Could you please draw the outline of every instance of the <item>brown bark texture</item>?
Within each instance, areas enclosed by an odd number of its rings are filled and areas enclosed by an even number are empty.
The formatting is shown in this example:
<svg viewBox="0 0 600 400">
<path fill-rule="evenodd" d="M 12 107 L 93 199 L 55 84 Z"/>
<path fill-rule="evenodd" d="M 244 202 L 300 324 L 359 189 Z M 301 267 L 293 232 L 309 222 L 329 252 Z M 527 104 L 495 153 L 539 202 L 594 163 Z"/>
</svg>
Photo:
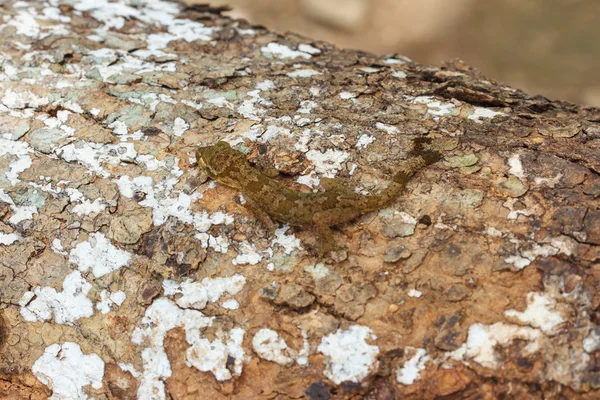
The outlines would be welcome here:
<svg viewBox="0 0 600 400">
<path fill-rule="evenodd" d="M 0 399 L 9 399 L 419 399 L 528 399 L 599 398 L 600 378 L 600 110 L 529 95 L 493 81 L 457 60 L 440 68 L 417 64 L 401 56 L 376 56 L 226 18 L 217 9 L 156 0 L 117 2 L 102 0 L 30 2 L 8 0 L 0 5 Z M 274 166 L 281 181 L 298 190 L 322 190 L 333 176 L 363 194 L 379 194 L 409 152 L 413 139 L 423 136 L 453 141 L 443 160 L 420 171 L 393 205 L 335 228 L 336 250 L 319 259 L 315 254 L 319 239 L 313 231 L 279 225 L 270 232 L 238 191 L 213 181 L 197 166 L 196 149 L 225 139 L 259 169 Z"/>
</svg>

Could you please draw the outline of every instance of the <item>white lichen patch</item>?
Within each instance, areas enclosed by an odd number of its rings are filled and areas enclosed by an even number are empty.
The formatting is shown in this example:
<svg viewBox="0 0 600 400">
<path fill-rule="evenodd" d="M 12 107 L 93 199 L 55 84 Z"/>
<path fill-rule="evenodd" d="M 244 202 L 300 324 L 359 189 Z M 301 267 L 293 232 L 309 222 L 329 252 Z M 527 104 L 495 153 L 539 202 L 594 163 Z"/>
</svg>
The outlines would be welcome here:
<svg viewBox="0 0 600 400">
<path fill-rule="evenodd" d="M 244 100 L 240 106 L 235 110 L 241 115 L 248 120 L 258 121 L 262 120 L 262 116 L 266 110 L 256 108 L 256 104 L 259 104 L 263 106 L 271 106 L 274 104 L 260 97 L 261 89 L 256 89 L 248 92 L 249 99 Z"/>
<path fill-rule="evenodd" d="M 157 170 L 161 168 L 165 170 L 168 170 L 167 162 L 164 160 L 158 160 L 155 156 L 147 154 L 142 155 L 138 155 L 135 160 L 139 162 L 145 164 L 146 169 L 149 171 L 153 171 Z"/>
<path fill-rule="evenodd" d="M 139 205 L 153 209 L 153 225 L 160 226 L 166 221 L 168 217 L 175 217 L 180 221 L 187 224 L 192 224 L 198 232 L 205 232 L 209 230 L 212 225 L 229 224 L 233 222 L 233 217 L 221 212 L 216 212 L 209 215 L 206 211 L 198 212 L 192 212 L 191 207 L 194 202 L 201 198 L 201 193 L 197 192 L 190 194 L 177 190 L 173 189 L 178 180 L 174 178 L 165 179 L 154 185 L 152 178 L 148 176 L 139 176 L 132 178 L 128 176 L 122 176 L 114 182 L 118 185 L 121 195 L 131 199 L 137 191 L 145 194 L 144 200 L 140 201 Z"/>
<path fill-rule="evenodd" d="M 241 375 L 243 362 L 246 358 L 242 344 L 245 332 L 242 328 L 234 328 L 227 334 L 220 331 L 212 342 L 203 337 L 189 342 L 193 345 L 186 352 L 186 364 L 204 372 L 211 371 L 217 380 L 222 381 L 231 379 L 232 377 Z M 227 365 L 230 357 L 234 360 L 232 370 L 228 369 Z"/>
<path fill-rule="evenodd" d="M 199 40 L 203 41 L 207 41 L 211 40 L 211 35 L 214 33 L 215 29 L 204 25 L 196 21 L 181 19 L 174 19 L 167 22 L 168 28 L 168 32 L 159 33 L 148 35 L 147 41 L 148 43 L 148 51 L 144 52 L 136 52 L 136 55 L 147 57 L 153 55 L 158 55 L 162 56 L 165 54 L 159 50 L 166 48 L 171 41 L 179 40 L 181 39 L 190 42 Z"/>
<path fill-rule="evenodd" d="M 6 26 L 15 26 L 17 35 L 24 35 L 33 38 L 40 38 L 40 26 L 36 20 L 34 15 L 27 11 L 24 10 L 19 12 L 14 16 L 10 18 L 6 22 Z"/>
<path fill-rule="evenodd" d="M 143 7 L 133 7 L 124 3 L 105 0 L 83 0 L 75 4 L 75 10 L 89 12 L 92 17 L 102 23 L 102 27 L 97 33 L 102 34 L 112 28 L 121 29 L 129 19 L 136 19 L 151 25 L 161 25 L 167 27 L 168 33 L 159 34 L 160 39 L 149 36 L 148 40 L 154 50 L 166 47 L 171 40 L 183 39 L 187 41 L 204 40 L 210 40 L 214 29 L 207 27 L 200 23 L 192 20 L 176 18 L 181 9 L 175 4 L 159 0 L 146 1 Z"/>
<path fill-rule="evenodd" d="M 458 111 L 456 107 L 453 103 L 442 102 L 430 96 L 420 96 L 413 99 L 413 104 L 422 104 L 426 105 L 428 110 L 427 113 L 435 117 L 450 116 L 458 115 Z"/>
<path fill-rule="evenodd" d="M 53 129 L 60 129 L 63 133 L 62 137 L 66 137 L 71 136 L 75 133 L 75 129 L 67 125 L 66 123 L 72 113 L 66 110 L 60 110 L 56 112 L 56 117 L 51 117 L 46 114 L 37 115 L 36 119 L 43 121 L 44 125 L 48 128 Z"/>
<path fill-rule="evenodd" d="M 556 333 L 556 327 L 564 322 L 560 312 L 556 310 L 557 301 L 548 294 L 544 293 L 530 292 L 527 296 L 527 307 L 522 313 L 515 310 L 506 310 L 503 315 L 516 318 L 523 323 L 542 330 L 545 334 L 550 335 Z"/>
<path fill-rule="evenodd" d="M 534 214 L 534 211 L 527 209 L 515 209 L 515 203 L 519 200 L 515 198 L 511 199 L 507 199 L 502 205 L 509 210 L 509 214 L 507 215 L 507 219 L 510 220 L 517 220 L 520 214 L 526 217 L 530 216 Z"/>
<path fill-rule="evenodd" d="M 308 340 L 308 335 L 305 330 L 300 327 L 301 333 L 303 340 L 303 344 L 301 349 L 297 353 L 296 358 L 296 362 L 298 365 L 305 366 L 309 364 L 309 358 L 311 351 L 310 344 Z"/>
<path fill-rule="evenodd" d="M 519 178 L 519 179 L 523 179 L 525 176 L 522 163 L 520 158 L 520 154 L 513 154 L 508 160 L 509 167 L 510 167 L 508 172 L 513 175 Z"/>
<path fill-rule="evenodd" d="M 592 353 L 600 350 L 600 328 L 596 328 L 591 330 L 588 336 L 583 340 L 582 345 L 583 349 L 588 353 Z"/>
<path fill-rule="evenodd" d="M 539 346 L 538 340 L 543 336 L 540 330 L 528 327 L 522 327 L 498 322 L 492 325 L 488 325 L 476 323 L 469 327 L 467 341 L 458 349 L 446 355 L 454 360 L 465 361 L 472 360 L 485 367 L 493 369 L 498 369 L 502 364 L 502 359 L 496 350 L 498 346 L 504 347 L 508 346 L 518 339 L 530 342 L 524 349 L 524 357 L 538 350 Z"/>
<path fill-rule="evenodd" d="M 88 385 L 95 389 L 100 389 L 103 385 L 102 381 L 104 374 L 104 362 L 97 354 L 84 354 L 78 344 L 70 342 L 66 342 L 61 345 L 57 343 L 47 347 L 41 357 L 36 360 L 32 367 L 32 373 L 44 384 L 52 390 L 51 400 L 88 399 L 85 389 Z"/>
<path fill-rule="evenodd" d="M 110 173 L 101 166 L 105 163 L 115 165 L 125 161 L 133 162 L 137 156 L 133 143 L 105 144 L 81 141 L 64 146 L 55 150 L 56 154 L 67 162 L 76 162 L 97 173 L 104 177 L 109 177 Z"/>
<path fill-rule="evenodd" d="M 69 261 L 77 265 L 80 271 L 86 272 L 90 267 L 96 277 L 100 277 L 116 270 L 124 266 L 128 266 L 131 259 L 131 253 L 116 248 L 101 232 L 91 233 L 87 241 L 78 243 L 70 253 L 69 257 Z"/>
<path fill-rule="evenodd" d="M 196 282 L 189 279 L 179 284 L 171 280 L 163 281 L 164 295 L 169 296 L 181 295 L 176 301 L 177 305 L 183 308 L 191 308 L 200 310 L 204 308 L 208 302 L 216 302 L 226 293 L 233 296 L 241 291 L 246 282 L 246 278 L 238 273 L 230 277 L 214 278 L 205 278 L 200 282 Z"/>
<path fill-rule="evenodd" d="M 284 253 L 288 255 L 297 250 L 302 250 L 301 244 L 299 239 L 295 237 L 293 233 L 288 235 L 284 234 L 291 228 L 287 225 L 285 225 L 280 228 L 276 229 L 274 233 L 274 237 L 271 243 L 272 246 L 277 245 L 283 248 Z"/>
<path fill-rule="evenodd" d="M 14 110 L 31 109 L 35 109 L 41 106 L 47 105 L 49 103 L 48 98 L 38 96 L 30 91 L 16 92 L 9 87 L 4 93 L 0 101 L 5 108 L 0 107 L 0 112 L 7 112 L 7 109 Z M 18 114 L 10 114 L 15 116 Z"/>
<path fill-rule="evenodd" d="M 282 127 L 274 125 L 269 125 L 266 129 L 257 140 L 258 142 L 265 143 L 269 143 L 275 141 L 282 136 L 287 137 L 291 136 L 291 131 L 287 128 Z"/>
<path fill-rule="evenodd" d="M 201 240 L 203 249 L 209 247 L 216 251 L 221 253 L 226 254 L 231 243 L 228 237 L 221 235 L 216 237 L 205 233 L 199 233 L 194 236 Z"/>
<path fill-rule="evenodd" d="M 89 317 L 93 315 L 93 306 L 91 301 L 86 297 L 92 286 L 81 275 L 80 271 L 74 271 L 65 277 L 62 286 L 62 291 L 58 292 L 53 287 L 35 287 L 33 291 L 25 292 L 19 302 L 21 314 L 26 321 L 31 322 L 39 321 L 41 322 L 51 320 L 54 314 L 54 321 L 58 324 L 71 324 L 81 318 Z"/>
<path fill-rule="evenodd" d="M 13 3 L 13 8 L 20 9 L 11 17 L 5 16 L 6 26 L 14 26 L 18 35 L 23 35 L 33 39 L 42 39 L 50 35 L 67 35 L 71 32 L 63 23 L 70 22 L 70 17 L 61 15 L 60 9 L 56 7 L 57 3 L 56 1 L 44 3 L 45 7 L 41 10 L 43 14 L 38 14 L 36 8 L 32 7 L 30 3 L 25 3 L 17 1 Z M 19 43 L 25 48 L 30 49 L 25 43 Z M 49 21 L 59 22 L 61 23 L 53 23 Z"/>
<path fill-rule="evenodd" d="M 355 93 L 350 92 L 346 91 L 343 91 L 339 93 L 339 95 L 340 99 L 345 100 L 350 100 L 356 98 L 358 95 Z"/>
<path fill-rule="evenodd" d="M 316 175 L 315 171 L 312 171 L 308 174 L 299 176 L 296 180 L 296 182 L 307 186 L 311 188 L 311 189 L 315 189 L 319 187 L 320 183 L 320 178 Z"/>
<path fill-rule="evenodd" d="M 255 88 L 261 91 L 268 91 L 273 90 L 277 87 L 273 81 L 269 79 L 266 79 L 266 80 L 256 83 Z"/>
<path fill-rule="evenodd" d="M 176 136 L 180 137 L 181 136 L 185 133 L 185 131 L 189 129 L 190 125 L 183 119 L 179 117 L 177 117 L 174 121 L 173 128 L 173 132 Z"/>
<path fill-rule="evenodd" d="M 388 59 L 384 59 L 383 62 L 388 65 L 401 65 L 406 64 L 407 61 L 402 60 L 394 58 L 386 58 Z"/>
<path fill-rule="evenodd" d="M 223 96 L 216 96 L 208 99 L 207 102 L 208 103 L 221 108 L 225 108 L 234 109 L 234 105 L 226 98 Z"/>
<path fill-rule="evenodd" d="M 80 216 L 85 215 L 96 214 L 106 209 L 106 203 L 104 199 L 98 198 L 93 201 L 86 198 L 79 190 L 71 188 L 67 188 L 66 190 L 72 203 L 78 203 L 73 207 L 72 212 Z"/>
<path fill-rule="evenodd" d="M 335 149 L 328 149 L 324 152 L 316 150 L 311 150 L 306 153 L 307 158 L 314 166 L 316 172 L 321 174 L 326 177 L 333 178 L 342 167 L 350 155 L 346 152 Z"/>
<path fill-rule="evenodd" d="M 110 292 L 110 293 L 106 290 L 102 290 L 101 294 L 100 292 L 101 299 L 96 305 L 96 309 L 100 311 L 103 315 L 109 313 L 112 309 L 117 308 L 122 305 L 126 298 L 126 293 L 120 290 L 115 292 Z"/>
<path fill-rule="evenodd" d="M 177 102 L 169 96 L 162 93 L 146 93 L 142 94 L 138 94 L 132 95 L 127 97 L 127 101 L 144 106 L 155 112 L 156 108 L 159 104 L 164 103 L 176 104 Z M 93 115 L 98 115 L 101 111 L 97 109 L 93 109 L 89 111 Z M 182 103 L 188 105 L 186 100 L 183 100 Z M 193 104 L 195 103 L 189 102 Z"/>
<path fill-rule="evenodd" d="M 357 141 L 355 147 L 359 149 L 365 149 L 369 144 L 373 143 L 376 139 L 376 138 L 370 135 L 365 133 L 360 136 Z"/>
<path fill-rule="evenodd" d="M 119 138 L 121 142 L 126 142 L 130 139 L 139 141 L 144 137 L 143 132 L 138 130 L 130 134 L 129 132 L 129 128 L 126 123 L 119 120 L 115 120 L 106 126 L 113 131 L 113 134 Z"/>
<path fill-rule="evenodd" d="M 527 266 L 537 258 L 538 256 L 547 257 L 557 254 L 560 250 L 550 245 L 545 245 L 541 246 L 536 243 L 534 243 L 531 248 L 522 252 L 520 256 L 519 254 L 507 257 L 503 260 L 507 263 L 512 264 L 518 269 L 522 269 Z"/>
<path fill-rule="evenodd" d="M 4 246 L 8 246 L 14 243 L 20 239 L 20 236 L 14 233 L 10 233 L 8 234 L 1 232 L 0 233 L 0 245 Z"/>
<path fill-rule="evenodd" d="M 311 123 L 311 119 L 307 117 L 300 117 L 299 115 L 295 115 L 294 118 L 295 124 L 300 127 L 303 127 L 308 125 Z"/>
<path fill-rule="evenodd" d="M 322 75 L 322 73 L 313 69 L 300 69 L 293 71 L 286 74 L 288 77 L 297 78 L 309 78 L 313 76 L 320 75 Z"/>
<path fill-rule="evenodd" d="M 520 270 L 524 268 L 530 264 L 533 261 L 519 255 L 512 255 L 505 258 L 504 259 L 505 263 L 514 265 L 514 267 Z"/>
<path fill-rule="evenodd" d="M 227 135 L 223 140 L 227 142 L 233 147 L 247 139 L 254 142 L 259 140 L 259 139 L 265 131 L 264 125 L 259 124 L 255 124 L 257 125 L 250 126 L 247 131 L 244 132 L 239 135 Z"/>
<path fill-rule="evenodd" d="M 247 242 L 240 242 L 238 248 L 238 255 L 232 260 L 232 264 L 237 265 L 246 265 L 244 264 L 254 265 L 258 264 L 262 259 L 263 257 L 258 251 L 254 245 Z"/>
<path fill-rule="evenodd" d="M 242 328 L 234 328 L 227 332 L 218 331 L 215 339 L 211 341 L 201 336 L 201 330 L 213 324 L 213 317 L 207 317 L 199 311 L 193 310 L 183 310 L 166 298 L 159 298 L 147 309 L 139 327 L 134 332 L 132 338 L 133 343 L 145 346 L 142 355 L 144 368 L 138 392 L 138 398 L 149 399 L 165 399 L 165 392 L 164 379 L 168 378 L 172 373 L 169 360 L 164 348 L 164 339 L 168 331 L 179 326 L 183 327 L 186 333 L 186 339 L 191 346 L 186 352 L 186 363 L 202 371 L 211 371 L 217 380 L 227 380 L 240 375 L 246 358 L 245 352 L 241 346 L 245 332 Z M 231 369 L 227 369 L 229 362 L 233 363 Z"/>
<path fill-rule="evenodd" d="M 312 55 L 316 55 L 321 54 L 321 50 L 311 45 L 307 44 L 299 44 L 298 46 L 298 50 L 302 51 Z"/>
<path fill-rule="evenodd" d="M 253 348 L 260 358 L 277 363 L 281 365 L 291 365 L 294 361 L 295 355 L 294 351 L 290 349 L 284 339 L 280 337 L 276 331 L 265 328 L 258 331 L 254 336 L 252 342 Z"/>
<path fill-rule="evenodd" d="M 356 163 L 352 163 L 348 172 L 348 174 L 352 176 L 356 171 L 358 166 L 357 165 Z"/>
<path fill-rule="evenodd" d="M 29 168 L 33 164 L 29 154 L 33 151 L 26 142 L 23 142 L 11 140 L 11 134 L 5 134 L 0 137 L 0 157 L 6 157 L 10 161 L 7 168 L 4 172 L 4 177 L 11 185 L 15 185 L 20 181 L 18 178 L 19 174 Z"/>
<path fill-rule="evenodd" d="M 481 123 L 481 119 L 491 119 L 499 115 L 505 115 L 504 113 L 495 111 L 490 109 L 479 107 L 475 107 L 472 112 L 467 118 L 474 121 Z"/>
<path fill-rule="evenodd" d="M 295 149 L 304 153 L 309 151 L 309 144 L 315 136 L 321 136 L 323 132 L 319 130 L 315 130 L 307 128 L 302 130 L 302 133 L 297 137 L 297 141 L 294 145 Z"/>
<path fill-rule="evenodd" d="M 229 300 L 225 300 L 221 305 L 222 308 L 230 310 L 235 310 L 239 309 L 239 303 L 237 300 L 233 299 L 227 299 Z"/>
<path fill-rule="evenodd" d="M 375 125 L 376 128 L 385 132 L 392 135 L 398 133 L 399 131 L 397 127 L 389 125 L 379 122 L 378 121 Z"/>
<path fill-rule="evenodd" d="M 252 343 L 254 350 L 258 355 L 262 359 L 280 364 L 280 365 L 289 366 L 295 362 L 299 365 L 307 365 L 310 348 L 306 333 L 301 328 L 301 332 L 303 339 L 303 344 L 301 349 L 297 352 L 290 348 L 285 341 L 275 330 L 264 328 L 255 333 Z"/>
<path fill-rule="evenodd" d="M 431 359 L 427 354 L 425 349 L 421 348 L 405 347 L 405 353 L 414 353 L 414 355 L 396 370 L 396 378 L 397 382 L 406 385 L 410 385 L 420 378 L 420 371 L 425 370 L 425 364 Z"/>
<path fill-rule="evenodd" d="M 352 325 L 346 330 L 339 329 L 335 332 L 323 337 L 317 349 L 321 353 L 326 357 L 326 368 L 324 372 L 326 376 L 336 384 L 340 384 L 348 381 L 358 383 L 376 369 L 378 365 L 377 357 L 380 349 L 376 346 L 368 344 L 366 340 L 375 340 L 376 337 L 371 329 L 367 327 L 358 325 Z"/>
<path fill-rule="evenodd" d="M 122 371 L 131 373 L 132 377 L 139 378 L 141 375 L 139 371 L 137 371 L 133 365 L 129 363 L 123 363 L 119 362 L 117 364 Z"/>
<path fill-rule="evenodd" d="M 178 326 L 184 326 L 187 333 L 193 334 L 203 328 L 212 325 L 212 318 L 206 317 L 199 311 L 191 310 L 182 310 L 170 301 L 164 298 L 159 298 L 147 309 L 139 327 L 134 332 L 132 338 L 133 343 L 146 346 L 142 351 L 143 369 L 140 385 L 137 394 L 139 399 L 165 399 L 165 392 L 164 379 L 170 377 L 172 373 L 170 363 L 164 348 L 164 339 L 168 331 Z"/>
<path fill-rule="evenodd" d="M 312 57 L 310 53 L 306 51 L 300 51 L 292 50 L 287 46 L 273 42 L 272 42 L 261 48 L 261 52 L 264 57 L 272 59 L 291 59 L 300 58 L 309 59 Z M 310 50 L 305 48 L 304 50 Z"/>
<path fill-rule="evenodd" d="M 68 255 L 68 253 L 63 248 L 61 240 L 57 238 L 54 238 L 51 244 L 51 250 L 57 254 L 62 255 Z"/>
<path fill-rule="evenodd" d="M 365 73 L 370 74 L 380 72 L 381 70 L 380 68 L 368 67 L 361 67 L 357 69 Z"/>
<path fill-rule="evenodd" d="M 577 243 L 573 239 L 566 236 L 561 236 L 557 237 L 549 238 L 543 241 L 548 243 L 540 244 L 533 242 L 527 244 L 527 248 L 513 255 L 504 258 L 504 262 L 508 264 L 513 264 L 518 269 L 522 269 L 529 265 L 538 257 L 549 257 L 558 254 L 563 254 L 570 256 L 573 252 Z M 518 246 L 520 242 L 517 239 L 513 238 L 510 241 Z"/>
<path fill-rule="evenodd" d="M 245 35 L 250 36 L 256 35 L 256 30 L 252 29 L 247 29 L 235 28 L 237 32 L 241 35 Z"/>
<path fill-rule="evenodd" d="M 300 114 L 308 114 L 312 113 L 313 109 L 317 107 L 318 105 L 315 101 L 311 100 L 302 100 L 300 103 L 300 107 L 296 111 Z"/>
</svg>

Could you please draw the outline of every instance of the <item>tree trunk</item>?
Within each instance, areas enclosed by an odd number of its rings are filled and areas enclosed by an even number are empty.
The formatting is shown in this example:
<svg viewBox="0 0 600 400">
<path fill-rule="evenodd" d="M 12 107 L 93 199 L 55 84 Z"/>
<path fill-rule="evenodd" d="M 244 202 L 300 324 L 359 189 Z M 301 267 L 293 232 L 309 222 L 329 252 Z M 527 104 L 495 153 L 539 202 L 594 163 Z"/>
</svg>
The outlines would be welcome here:
<svg viewBox="0 0 600 400">
<path fill-rule="evenodd" d="M 0 49 L 0 398 L 195 399 L 306 398 L 310 399 L 391 398 L 597 398 L 600 385 L 599 279 L 600 275 L 600 110 L 536 97 L 492 81 L 457 60 L 441 68 L 420 65 L 400 56 L 378 57 L 289 34 L 280 34 L 221 16 L 219 10 L 204 6 L 187 7 L 159 0 L 128 2 L 52 0 L 48 3 L 15 1 L 3 2 Z M 361 193 L 380 194 L 409 152 L 413 139 L 423 136 L 456 143 L 445 150 L 444 160 L 419 171 L 393 206 L 362 216 L 333 230 L 337 250 L 317 258 L 318 238 L 313 230 L 279 225 L 272 233 L 236 189 L 213 182 L 198 165 L 196 149 L 225 139 L 257 168 L 274 165 L 281 181 L 298 191 L 321 190 L 335 176 Z"/>
</svg>

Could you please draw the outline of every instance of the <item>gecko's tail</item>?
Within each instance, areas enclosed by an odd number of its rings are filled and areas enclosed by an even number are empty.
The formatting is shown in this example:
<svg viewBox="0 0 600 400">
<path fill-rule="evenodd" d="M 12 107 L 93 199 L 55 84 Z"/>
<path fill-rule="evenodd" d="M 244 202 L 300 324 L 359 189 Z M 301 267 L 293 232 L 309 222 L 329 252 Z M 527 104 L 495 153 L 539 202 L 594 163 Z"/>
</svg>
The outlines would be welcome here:
<svg viewBox="0 0 600 400">
<path fill-rule="evenodd" d="M 421 137 L 414 140 L 413 144 L 413 148 L 409 153 L 407 159 L 400 162 L 397 171 L 392 179 L 392 183 L 374 200 L 371 209 L 382 209 L 393 203 L 404 190 L 410 179 L 420 170 L 442 159 L 443 144 L 430 138 Z"/>
<path fill-rule="evenodd" d="M 413 148 L 409 153 L 408 159 L 403 162 L 398 172 L 394 175 L 393 180 L 396 183 L 404 186 L 408 181 L 417 171 L 442 159 L 443 157 L 442 151 L 444 146 L 439 142 L 427 137 L 419 137 L 413 141 Z"/>
<path fill-rule="evenodd" d="M 378 196 L 373 196 L 369 209 L 374 210 L 384 208 L 388 206 L 394 202 L 404 190 L 410 179 L 420 170 L 442 159 L 444 150 L 450 143 L 444 139 L 438 139 L 434 140 L 430 138 L 421 137 L 414 140 L 413 145 L 413 149 L 410 151 L 406 160 L 401 161 L 398 169 L 392 179 L 392 183 Z"/>
</svg>

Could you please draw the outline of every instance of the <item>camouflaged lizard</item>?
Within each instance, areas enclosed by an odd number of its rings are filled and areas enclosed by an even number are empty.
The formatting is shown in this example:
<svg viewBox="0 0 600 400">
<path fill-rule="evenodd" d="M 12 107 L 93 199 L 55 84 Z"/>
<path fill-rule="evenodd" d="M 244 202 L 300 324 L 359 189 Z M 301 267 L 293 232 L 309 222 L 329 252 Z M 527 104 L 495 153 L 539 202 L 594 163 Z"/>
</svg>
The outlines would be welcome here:
<svg viewBox="0 0 600 400">
<path fill-rule="evenodd" d="M 330 227 L 349 222 L 363 214 L 388 207 L 399 197 L 411 177 L 419 170 L 442 159 L 441 149 L 429 138 L 418 138 L 413 143 L 413 149 L 409 154 L 409 158 L 401 162 L 401 166 L 386 189 L 380 195 L 364 195 L 358 194 L 342 184 L 338 179 L 321 178 L 321 185 L 325 190 L 321 192 L 302 192 L 291 189 L 281 182 L 266 175 L 249 164 L 244 154 L 234 149 L 226 142 L 220 141 L 215 145 L 199 148 L 197 156 L 201 167 L 205 169 L 209 177 L 237 190 L 243 194 L 248 205 L 263 224 L 272 231 L 275 227 L 272 220 L 304 228 L 315 228 L 323 240 L 318 250 L 319 256 L 334 248 L 334 241 Z"/>
</svg>

